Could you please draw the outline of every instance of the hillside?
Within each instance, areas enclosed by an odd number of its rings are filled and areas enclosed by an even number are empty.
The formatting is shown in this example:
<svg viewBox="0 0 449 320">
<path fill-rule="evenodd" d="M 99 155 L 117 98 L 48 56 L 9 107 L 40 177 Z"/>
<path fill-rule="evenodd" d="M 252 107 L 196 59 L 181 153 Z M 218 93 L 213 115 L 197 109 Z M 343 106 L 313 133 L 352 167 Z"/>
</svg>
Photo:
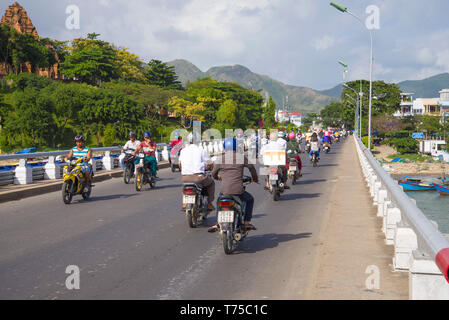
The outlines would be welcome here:
<svg viewBox="0 0 449 320">
<path fill-rule="evenodd" d="M 191 63 L 185 60 L 175 60 L 166 63 L 174 68 L 179 77 L 180 81 L 184 84 L 188 81 L 193 81 L 199 77 L 210 77 L 219 81 L 236 82 L 247 88 L 252 88 L 256 90 L 262 89 L 262 96 L 271 95 L 275 101 L 278 107 L 283 106 L 285 97 L 288 96 L 291 109 L 303 112 L 317 112 L 337 98 L 328 96 L 310 88 L 287 85 L 273 79 L 267 76 L 254 73 L 246 67 L 240 65 L 216 67 L 210 68 L 207 72 L 203 72 Z"/>
<path fill-rule="evenodd" d="M 402 91 L 408 93 L 414 93 L 414 98 L 434 98 L 439 97 L 439 93 L 442 89 L 449 88 L 449 73 L 445 73 L 434 76 L 421 80 L 409 81 L 405 81 L 398 83 Z"/>
</svg>

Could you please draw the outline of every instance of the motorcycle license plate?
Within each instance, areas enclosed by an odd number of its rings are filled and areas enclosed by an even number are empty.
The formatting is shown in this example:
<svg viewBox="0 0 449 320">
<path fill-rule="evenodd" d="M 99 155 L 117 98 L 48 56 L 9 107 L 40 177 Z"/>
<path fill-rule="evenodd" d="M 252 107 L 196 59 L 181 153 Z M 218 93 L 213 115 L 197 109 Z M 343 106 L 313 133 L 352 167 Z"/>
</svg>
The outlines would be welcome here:
<svg viewBox="0 0 449 320">
<path fill-rule="evenodd" d="M 269 179 L 270 180 L 278 180 L 278 175 L 274 175 L 270 174 Z"/>
<path fill-rule="evenodd" d="M 218 214 L 218 223 L 230 223 L 234 222 L 234 211 L 219 211 Z"/>
<path fill-rule="evenodd" d="M 186 204 L 195 204 L 195 196 L 193 195 L 184 195 L 183 198 L 183 203 Z"/>
<path fill-rule="evenodd" d="M 297 167 L 296 169 L 296 166 L 290 166 L 290 171 L 296 171 Z"/>
</svg>

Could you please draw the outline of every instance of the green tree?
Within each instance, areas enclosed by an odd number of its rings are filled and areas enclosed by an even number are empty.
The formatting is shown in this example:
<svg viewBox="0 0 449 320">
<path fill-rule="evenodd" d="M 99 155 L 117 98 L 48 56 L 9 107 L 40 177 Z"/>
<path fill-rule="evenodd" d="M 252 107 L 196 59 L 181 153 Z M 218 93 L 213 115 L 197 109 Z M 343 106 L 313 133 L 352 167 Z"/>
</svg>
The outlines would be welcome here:
<svg viewBox="0 0 449 320">
<path fill-rule="evenodd" d="M 269 100 L 266 106 L 265 107 L 263 114 L 263 120 L 265 128 L 270 129 L 268 128 L 272 128 L 275 123 L 276 104 L 275 103 L 272 97 L 270 96 Z"/>
<path fill-rule="evenodd" d="M 332 102 L 332 103 L 328 105 L 320 111 L 320 116 L 322 120 L 323 125 L 327 127 L 327 126 L 334 127 L 341 126 L 343 122 L 343 104 L 339 102 Z"/>
<path fill-rule="evenodd" d="M 161 61 L 153 59 L 148 63 L 148 67 L 145 71 L 145 76 L 147 79 L 148 84 L 170 89 L 176 89 L 181 90 L 182 88 L 181 82 L 179 81 L 173 66 L 169 66 Z"/>
<path fill-rule="evenodd" d="M 142 68 L 143 63 L 137 55 L 131 53 L 125 48 L 115 48 L 117 59 L 117 77 L 122 80 L 132 82 L 146 83 L 146 78 L 144 74 L 143 67 Z"/>
<path fill-rule="evenodd" d="M 105 128 L 104 133 L 104 146 L 113 146 L 116 141 L 116 131 L 114 125 L 110 123 L 108 123 Z"/>
<path fill-rule="evenodd" d="M 117 77 L 116 65 L 117 57 L 117 53 L 113 46 L 107 42 L 95 39 L 97 37 L 93 37 L 86 39 L 77 39 L 72 42 L 72 48 L 70 48 L 70 55 L 66 57 L 65 61 L 60 65 L 61 71 L 66 77 L 74 78 L 78 78 L 83 82 L 94 85 L 100 85 L 102 81 L 108 81 Z"/>
<path fill-rule="evenodd" d="M 229 129 L 234 129 L 237 123 L 238 111 L 237 103 L 232 100 L 225 100 L 221 105 L 217 113 L 216 118 L 216 122 L 214 127 L 220 130 Z"/>
</svg>

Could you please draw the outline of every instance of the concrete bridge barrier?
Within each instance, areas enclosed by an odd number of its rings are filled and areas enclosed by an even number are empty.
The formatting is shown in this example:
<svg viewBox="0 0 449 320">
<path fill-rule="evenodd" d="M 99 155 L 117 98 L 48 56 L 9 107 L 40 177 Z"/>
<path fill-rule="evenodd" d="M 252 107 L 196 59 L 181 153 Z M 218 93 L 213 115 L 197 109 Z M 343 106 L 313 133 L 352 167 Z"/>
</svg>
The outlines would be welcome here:
<svg viewBox="0 0 449 320">
<path fill-rule="evenodd" d="M 382 231 L 385 235 L 386 244 L 394 246 L 393 264 L 395 271 L 409 272 L 409 299 L 449 299 L 449 242 L 439 231 L 437 226 L 425 216 L 416 205 L 416 201 L 411 200 L 404 192 L 402 188 L 395 182 L 356 136 L 354 136 L 360 163 L 370 194 L 373 199 L 373 205 L 377 207 L 377 216 L 382 219 Z"/>
</svg>

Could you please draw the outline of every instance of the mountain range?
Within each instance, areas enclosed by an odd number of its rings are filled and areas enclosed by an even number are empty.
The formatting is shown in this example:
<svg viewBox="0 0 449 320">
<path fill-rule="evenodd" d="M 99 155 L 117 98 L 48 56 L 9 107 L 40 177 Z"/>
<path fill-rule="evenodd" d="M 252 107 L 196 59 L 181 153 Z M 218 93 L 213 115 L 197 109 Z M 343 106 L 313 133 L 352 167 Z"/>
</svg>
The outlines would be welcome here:
<svg viewBox="0 0 449 320">
<path fill-rule="evenodd" d="M 333 88 L 326 90 L 315 90 L 311 88 L 289 85 L 273 79 L 265 75 L 260 75 L 253 72 L 244 66 L 240 65 L 213 67 L 204 72 L 187 60 L 178 59 L 166 63 L 174 67 L 180 81 L 185 84 L 189 81 L 193 81 L 199 78 L 209 77 L 219 81 L 236 82 L 240 84 L 244 87 L 258 91 L 266 98 L 272 96 L 279 110 L 285 103 L 285 97 L 288 97 L 288 104 L 291 110 L 305 113 L 318 112 L 331 102 L 339 100 L 342 92 L 342 85 L 340 84 Z M 414 93 L 414 98 L 432 98 L 439 97 L 439 91 L 445 88 L 449 88 L 449 73 L 444 73 L 421 80 L 407 81 L 397 83 L 403 92 Z"/>
<path fill-rule="evenodd" d="M 257 90 L 261 90 L 261 94 L 266 98 L 272 96 L 279 110 L 284 105 L 286 96 L 288 96 L 288 104 L 291 111 L 298 111 L 306 113 L 318 111 L 331 102 L 338 100 L 338 98 L 323 94 L 316 90 L 310 88 L 288 85 L 264 75 L 260 75 L 253 72 L 247 68 L 241 65 L 214 67 L 210 68 L 207 72 L 203 72 L 193 64 L 185 60 L 180 59 L 167 62 L 167 65 L 174 67 L 180 81 L 184 84 L 188 81 L 193 81 L 199 78 L 209 77 L 219 81 L 236 82 L 247 88 Z"/>
</svg>

